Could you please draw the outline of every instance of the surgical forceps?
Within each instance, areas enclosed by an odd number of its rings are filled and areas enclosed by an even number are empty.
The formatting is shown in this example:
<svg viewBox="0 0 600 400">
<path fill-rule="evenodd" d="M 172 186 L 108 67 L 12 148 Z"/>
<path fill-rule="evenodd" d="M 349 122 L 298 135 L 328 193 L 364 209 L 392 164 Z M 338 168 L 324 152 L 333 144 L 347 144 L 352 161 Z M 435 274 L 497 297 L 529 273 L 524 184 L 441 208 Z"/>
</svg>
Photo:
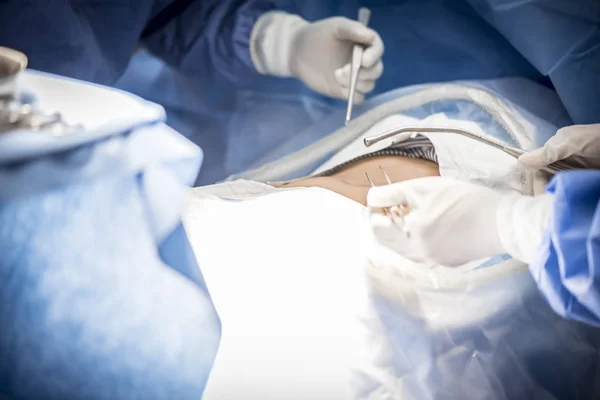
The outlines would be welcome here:
<svg viewBox="0 0 600 400">
<path fill-rule="evenodd" d="M 381 141 L 406 132 L 411 132 L 414 134 L 403 140 L 414 137 L 417 133 L 429 133 L 436 132 L 457 134 L 474 139 L 481 143 L 483 143 L 498 149 L 516 158 L 527 152 L 514 146 L 507 145 L 471 132 L 465 130 L 452 128 L 418 127 L 403 127 L 401 128 L 396 128 L 378 135 L 366 138 L 363 141 L 365 146 L 369 147 Z M 560 171 L 575 169 L 579 167 L 562 160 L 561 160 L 540 169 L 552 175 Z"/>
<path fill-rule="evenodd" d="M 351 64 L 351 69 L 347 110 L 345 122 L 347 125 L 351 118 L 355 92 L 362 60 L 364 49 L 363 45 L 356 44 L 353 49 Z M 371 14 L 371 11 L 367 8 L 361 7 L 358 12 L 358 21 L 365 26 L 368 26 Z"/>
<path fill-rule="evenodd" d="M 391 219 L 394 226 L 396 226 L 394 218 L 400 218 L 402 225 L 402 232 L 410 239 L 410 234 L 406 227 L 405 223 L 404 218 L 409 213 L 409 209 L 407 204 L 401 204 L 383 208 L 383 212 Z M 385 170 L 379 165 L 379 168 L 383 174 L 389 186 L 392 182 Z M 371 187 L 375 187 L 376 186 L 367 173 L 365 171 L 365 175 Z"/>
</svg>

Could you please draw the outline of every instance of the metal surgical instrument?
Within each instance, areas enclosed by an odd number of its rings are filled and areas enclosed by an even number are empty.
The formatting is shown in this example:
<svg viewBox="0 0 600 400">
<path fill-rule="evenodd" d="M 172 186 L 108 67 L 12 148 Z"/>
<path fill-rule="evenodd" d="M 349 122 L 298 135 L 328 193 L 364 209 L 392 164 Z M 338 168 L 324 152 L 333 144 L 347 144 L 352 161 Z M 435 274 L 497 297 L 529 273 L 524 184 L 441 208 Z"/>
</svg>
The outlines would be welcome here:
<svg viewBox="0 0 600 400">
<path fill-rule="evenodd" d="M 404 221 L 404 217 L 409 213 L 408 206 L 405 204 L 401 204 L 388 207 L 384 207 L 383 210 L 384 214 L 389 217 L 392 222 L 394 226 L 398 226 L 395 223 L 395 218 L 400 218 L 402 225 L 402 232 L 408 237 L 410 237 L 410 234 L 406 228 Z M 385 170 L 380 166 L 378 167 L 382 172 L 388 184 L 392 184 L 392 182 Z M 367 173 L 365 171 L 365 175 L 371 187 L 375 187 L 376 186 Z"/>
<path fill-rule="evenodd" d="M 409 214 L 409 210 L 408 205 L 404 204 L 400 204 L 388 208 L 388 212 L 392 218 L 397 217 L 401 219 L 402 225 L 402 231 L 405 233 L 407 237 L 410 237 L 410 234 L 406 227 L 404 217 Z M 389 185 L 393 184 L 389 176 L 385 170 L 379 164 L 379 168 L 383 174 L 388 184 Z"/>
<path fill-rule="evenodd" d="M 465 130 L 452 128 L 418 127 L 400 127 L 375 136 L 364 138 L 363 142 L 367 148 L 383 140 L 393 137 L 402 133 L 411 132 L 415 135 L 418 133 L 449 133 L 458 134 L 462 136 L 468 137 L 498 149 L 516 158 L 527 152 L 514 146 L 507 145 L 471 132 Z M 562 160 L 551 164 L 541 169 L 543 171 L 553 175 L 560 171 L 575 169 L 579 167 Z M 410 136 L 403 140 L 405 140 L 415 136 Z"/>
<path fill-rule="evenodd" d="M 351 64 L 351 69 L 347 110 L 345 123 L 348 124 L 351 118 L 355 92 L 362 60 L 364 49 L 363 45 L 355 44 L 353 50 Z M 371 14 L 371 11 L 367 8 L 361 7 L 358 12 L 358 21 L 365 26 L 368 26 Z"/>
<path fill-rule="evenodd" d="M 4 47 L 0 47 L 0 134 L 10 133 L 20 129 L 49 133 L 56 136 L 61 136 L 79 128 L 80 127 L 67 125 L 59 113 L 44 113 L 39 110 L 35 109 L 32 105 L 22 101 L 19 91 L 18 82 L 22 71 L 27 67 L 28 59 L 23 53 Z"/>
<path fill-rule="evenodd" d="M 28 61 L 27 57 L 23 53 L 4 47 L 0 47 L 0 99 L 12 99 L 16 97 L 18 93 L 18 78 L 20 77 L 20 73 L 26 68 Z"/>
</svg>

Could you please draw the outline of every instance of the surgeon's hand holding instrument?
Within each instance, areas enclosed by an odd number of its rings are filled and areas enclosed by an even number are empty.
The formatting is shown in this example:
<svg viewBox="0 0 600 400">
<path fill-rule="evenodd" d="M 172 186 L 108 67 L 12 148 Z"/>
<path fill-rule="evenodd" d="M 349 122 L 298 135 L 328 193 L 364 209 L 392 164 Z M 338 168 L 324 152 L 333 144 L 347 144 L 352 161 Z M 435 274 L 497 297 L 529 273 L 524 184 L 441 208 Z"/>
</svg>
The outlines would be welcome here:
<svg viewBox="0 0 600 400">
<path fill-rule="evenodd" d="M 382 210 L 384 214 L 390 218 L 390 222 L 395 226 L 398 221 L 401 229 L 405 236 L 410 237 L 410 232 L 408 231 L 404 222 L 404 218 L 409 212 L 409 208 L 405 201 L 401 203 L 392 205 L 388 207 L 369 207 L 370 212 L 377 212 Z M 385 170 L 379 164 L 379 168 L 385 179 L 388 185 L 393 184 L 389 176 Z M 376 186 L 367 173 L 365 171 L 365 175 L 371 187 L 372 188 Z"/>
<path fill-rule="evenodd" d="M 579 125 L 569 126 L 559 129 L 556 134 L 547 141 L 545 145 L 538 149 L 524 154 L 519 157 L 519 162 L 525 166 L 532 169 L 542 169 L 549 166 L 560 165 L 566 164 L 574 167 L 585 168 L 600 169 L 600 124 L 593 124 L 591 125 Z"/>
<path fill-rule="evenodd" d="M 348 103 L 345 121 L 347 125 L 351 119 L 355 93 L 359 75 L 364 51 L 364 47 L 359 44 L 355 44 L 353 48 L 351 64 L 351 71 L 349 83 Z M 369 9 L 363 7 L 359 9 L 358 16 L 358 21 L 365 26 L 368 26 L 371 13 Z"/>
<path fill-rule="evenodd" d="M 364 99 L 364 95 L 374 89 L 376 80 L 383 74 L 382 56 L 384 51 L 384 44 L 378 33 L 361 22 L 343 17 L 332 17 L 311 23 L 298 16 L 275 10 L 262 15 L 254 26 L 250 45 L 252 61 L 258 72 L 262 74 L 283 77 L 296 77 L 309 87 L 324 95 L 340 99 L 347 99 L 350 93 L 354 91 L 354 102 L 359 103 Z M 361 73 L 352 91 L 349 86 L 352 67 L 352 54 L 355 46 L 360 46 L 363 53 L 359 63 Z M 360 13 L 367 24 L 370 13 L 366 8 Z"/>
<path fill-rule="evenodd" d="M 521 160 L 521 157 L 526 157 L 527 152 L 517 147 L 508 145 L 472 132 L 462 129 L 454 128 L 432 127 L 400 127 L 387 131 L 375 136 L 365 138 L 364 143 L 367 148 L 383 140 L 405 133 L 412 133 L 413 135 L 404 137 L 396 142 L 400 142 L 408 139 L 418 133 L 443 133 L 456 134 L 473 139 L 479 142 L 496 148 L 511 156 Z M 581 168 L 579 164 L 558 158 L 556 158 L 546 164 L 540 163 L 538 169 L 547 173 L 553 175 L 560 171 Z"/>
<path fill-rule="evenodd" d="M 382 216 L 372 215 L 371 224 L 375 237 L 384 245 L 403 255 L 416 261 L 427 261 L 446 266 L 456 266 L 486 257 L 507 253 L 524 262 L 529 262 L 541 240 L 541 236 L 549 218 L 551 199 L 550 194 L 535 197 L 501 193 L 491 189 L 452 178 L 436 177 L 426 177 L 370 189 L 367 199 L 367 206 L 383 208 L 405 203 L 411 210 L 404 218 L 404 225 L 411 234 L 411 238 L 407 240 L 399 235 L 394 236 L 389 232 L 392 227 Z"/>
</svg>

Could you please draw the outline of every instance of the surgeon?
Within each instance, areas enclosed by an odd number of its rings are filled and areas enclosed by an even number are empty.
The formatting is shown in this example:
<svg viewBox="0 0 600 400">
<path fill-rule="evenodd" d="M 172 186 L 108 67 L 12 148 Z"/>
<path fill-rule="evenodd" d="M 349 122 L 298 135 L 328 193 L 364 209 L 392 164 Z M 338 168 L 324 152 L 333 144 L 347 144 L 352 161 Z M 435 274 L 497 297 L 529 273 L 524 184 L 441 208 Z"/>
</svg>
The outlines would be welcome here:
<svg viewBox="0 0 600 400">
<path fill-rule="evenodd" d="M 405 203 L 410 211 L 403 221 L 408 235 L 401 233 L 388 217 L 373 215 L 371 221 L 372 231 L 380 243 L 415 261 L 430 262 L 451 267 L 498 254 L 508 253 L 517 259 L 529 264 L 530 270 L 540 290 L 554 310 L 561 316 L 600 327 L 600 124 L 567 127 L 560 130 L 540 149 L 523 155 L 518 159 L 524 166 L 536 170 L 559 160 L 567 159 L 580 165 L 583 169 L 558 173 L 547 187 L 547 193 L 536 196 L 505 194 L 483 187 L 449 178 L 429 177 L 373 188 L 368 192 L 367 203 L 370 207 L 386 207 Z"/>
<path fill-rule="evenodd" d="M 331 18 L 311 23 L 295 15 L 276 11 L 273 3 L 265 0 L 207 0 L 101 1 L 85 0 L 74 2 L 61 1 L 25 2 L 18 0 L 0 1 L 0 44 L 23 52 L 28 56 L 30 68 L 107 85 L 113 85 L 122 74 L 135 51 L 141 46 L 185 74 L 212 80 L 225 80 L 238 84 L 252 81 L 263 75 L 296 78 L 317 92 L 335 98 L 347 98 L 348 90 L 350 57 L 353 45 L 360 44 L 366 47 L 362 60 L 362 68 L 356 101 L 362 101 L 364 94 L 370 92 L 383 71 L 382 60 L 383 42 L 377 33 L 355 21 L 344 18 Z"/>
</svg>

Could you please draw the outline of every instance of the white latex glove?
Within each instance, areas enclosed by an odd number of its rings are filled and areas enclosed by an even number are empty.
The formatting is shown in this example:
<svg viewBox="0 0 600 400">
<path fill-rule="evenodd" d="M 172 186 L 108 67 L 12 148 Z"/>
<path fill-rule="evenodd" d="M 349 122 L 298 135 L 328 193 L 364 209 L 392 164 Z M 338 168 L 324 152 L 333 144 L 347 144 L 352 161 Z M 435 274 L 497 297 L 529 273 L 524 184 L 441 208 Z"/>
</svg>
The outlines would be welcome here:
<svg viewBox="0 0 600 400">
<path fill-rule="evenodd" d="M 383 43 L 377 32 L 364 26 L 357 21 L 341 17 L 334 17 L 310 23 L 298 16 L 280 12 L 269 12 L 261 17 L 254 26 L 251 37 L 251 54 L 254 65 L 261 74 L 285 77 L 297 77 L 309 87 L 322 94 L 335 98 L 346 99 L 349 93 L 350 65 L 353 46 L 358 43 L 365 46 L 355 97 L 355 104 L 364 101 L 364 95 L 374 89 L 376 80 L 383 74 L 383 64 L 381 59 L 384 49 Z"/>
<path fill-rule="evenodd" d="M 600 168 L 600 124 L 592 125 L 576 125 L 562 128 L 542 147 L 519 157 L 519 162 L 525 166 L 532 169 L 538 169 L 560 160 L 570 159 L 569 161 L 584 168 Z"/>
<path fill-rule="evenodd" d="M 410 211 L 404 219 L 404 226 L 409 233 L 409 238 L 401 231 L 402 223 L 398 218 L 394 224 L 388 216 L 373 213 L 370 218 L 372 232 L 379 243 L 416 262 L 434 263 L 445 266 L 458 266 L 468 262 L 506 253 L 524 262 L 530 262 L 540 242 L 550 214 L 552 198 L 549 194 L 534 197 L 501 193 L 488 188 L 450 178 L 436 177 L 427 177 L 370 189 L 367 198 L 367 206 L 375 208 L 386 207 L 406 203 Z"/>
</svg>

